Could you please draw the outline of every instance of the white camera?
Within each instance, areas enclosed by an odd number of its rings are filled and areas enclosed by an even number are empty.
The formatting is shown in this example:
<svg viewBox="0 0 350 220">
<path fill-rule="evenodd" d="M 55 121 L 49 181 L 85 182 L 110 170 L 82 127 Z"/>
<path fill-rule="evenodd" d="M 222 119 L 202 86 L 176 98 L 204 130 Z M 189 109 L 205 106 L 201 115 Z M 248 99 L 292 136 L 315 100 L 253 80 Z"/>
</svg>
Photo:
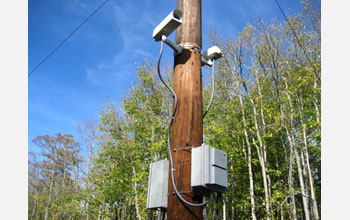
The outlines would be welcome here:
<svg viewBox="0 0 350 220">
<path fill-rule="evenodd" d="M 213 65 L 213 60 L 214 60 L 218 59 L 222 57 L 222 53 L 219 47 L 215 46 L 214 46 L 202 52 L 202 56 L 201 59 L 202 65 L 206 65 L 211 66 Z"/>
<path fill-rule="evenodd" d="M 205 59 L 210 60 L 214 59 L 215 60 L 221 57 L 222 55 L 222 53 L 219 47 L 215 46 L 212 47 L 203 52 L 202 51 L 202 55 Z"/>
<path fill-rule="evenodd" d="M 162 35 L 166 36 L 166 37 L 172 33 L 178 26 L 182 24 L 182 15 L 183 17 L 182 11 L 178 10 L 180 9 L 175 9 L 154 29 L 153 34 L 153 38 L 155 41 L 159 41 L 162 40 Z"/>
</svg>

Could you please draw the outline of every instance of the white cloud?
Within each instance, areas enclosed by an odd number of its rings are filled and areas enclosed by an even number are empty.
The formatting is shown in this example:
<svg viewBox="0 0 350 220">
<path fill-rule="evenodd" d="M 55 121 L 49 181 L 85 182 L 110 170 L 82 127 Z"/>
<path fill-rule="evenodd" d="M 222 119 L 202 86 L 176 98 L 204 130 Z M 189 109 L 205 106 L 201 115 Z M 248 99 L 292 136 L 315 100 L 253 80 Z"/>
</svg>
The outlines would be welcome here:
<svg viewBox="0 0 350 220">
<path fill-rule="evenodd" d="M 86 78 L 89 83 L 95 86 L 100 86 L 104 87 L 109 86 L 122 85 L 128 82 L 130 83 L 135 73 L 136 68 L 134 64 L 136 60 L 139 61 L 146 57 L 150 57 L 153 55 L 146 49 L 152 41 L 150 41 L 153 28 L 153 24 L 152 16 L 149 15 L 149 11 L 145 9 L 148 7 L 146 3 L 144 7 L 136 7 L 136 4 L 141 4 L 139 3 L 127 1 L 122 3 L 112 3 L 112 13 L 109 19 L 114 28 L 118 30 L 118 37 L 120 41 L 113 42 L 117 47 L 113 59 L 105 60 L 101 60 L 95 67 L 86 69 Z"/>
</svg>

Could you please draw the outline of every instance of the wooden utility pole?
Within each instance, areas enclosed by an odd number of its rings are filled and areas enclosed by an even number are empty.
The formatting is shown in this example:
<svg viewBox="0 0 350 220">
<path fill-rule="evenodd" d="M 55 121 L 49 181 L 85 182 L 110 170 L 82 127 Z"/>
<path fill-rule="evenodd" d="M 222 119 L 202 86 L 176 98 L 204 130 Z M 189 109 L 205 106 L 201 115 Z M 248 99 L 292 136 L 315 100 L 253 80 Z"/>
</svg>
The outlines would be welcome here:
<svg viewBox="0 0 350 220">
<path fill-rule="evenodd" d="M 183 24 L 176 29 L 176 43 L 184 47 L 182 53 L 176 56 L 174 60 L 174 84 L 173 88 L 178 97 L 178 105 L 172 127 L 171 144 L 172 154 L 175 169 L 174 174 L 176 187 L 184 199 L 192 203 L 201 203 L 204 197 L 191 193 L 191 150 L 190 146 L 200 146 L 203 141 L 202 97 L 201 57 L 200 49 L 202 45 L 201 16 L 201 0 L 177 0 L 177 8 L 183 12 Z M 180 219 L 188 220 L 195 219 L 203 219 L 203 208 L 190 206 L 185 204 L 175 195 L 171 180 L 171 169 L 169 175 L 169 190 L 167 216 L 167 220 Z"/>
</svg>

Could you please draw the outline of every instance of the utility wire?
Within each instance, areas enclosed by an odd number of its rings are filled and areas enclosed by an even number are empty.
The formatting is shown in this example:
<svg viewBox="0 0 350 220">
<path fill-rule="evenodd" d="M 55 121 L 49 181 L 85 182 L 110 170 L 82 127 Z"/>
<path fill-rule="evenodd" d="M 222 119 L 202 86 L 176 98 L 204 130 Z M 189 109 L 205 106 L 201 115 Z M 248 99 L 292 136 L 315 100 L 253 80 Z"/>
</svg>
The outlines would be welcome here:
<svg viewBox="0 0 350 220">
<path fill-rule="evenodd" d="M 297 41 L 297 42 L 303 51 L 305 55 L 311 66 L 313 66 L 310 59 L 309 58 L 308 54 L 307 54 L 305 49 L 302 45 L 295 31 L 289 21 L 289 20 L 284 12 L 281 7 L 278 1 L 279 0 L 275 0 L 276 3 L 282 13 L 288 24 L 293 33 L 293 34 L 295 37 Z"/>
<path fill-rule="evenodd" d="M 106 4 L 109 0 L 106 0 L 96 8 L 85 20 L 70 33 L 64 40 L 43 59 L 28 75 L 28 77 L 40 66 L 58 49 L 60 47 L 78 30 L 93 16 L 96 12 Z"/>
</svg>

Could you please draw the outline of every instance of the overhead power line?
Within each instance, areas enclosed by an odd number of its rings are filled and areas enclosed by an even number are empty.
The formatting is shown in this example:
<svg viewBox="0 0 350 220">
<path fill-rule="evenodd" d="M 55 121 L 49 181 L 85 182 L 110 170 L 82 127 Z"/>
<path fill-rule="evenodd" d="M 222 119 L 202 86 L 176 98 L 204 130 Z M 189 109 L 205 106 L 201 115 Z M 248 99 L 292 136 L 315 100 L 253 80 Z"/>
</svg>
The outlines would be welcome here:
<svg viewBox="0 0 350 220">
<path fill-rule="evenodd" d="M 28 77 L 51 56 L 54 52 L 66 42 L 69 38 L 85 24 L 94 14 L 106 4 L 109 0 L 106 0 L 100 4 L 85 20 L 70 33 L 61 43 L 57 46 L 41 61 L 28 75 Z"/>
<path fill-rule="evenodd" d="M 288 18 L 282 9 L 278 1 L 279 0 L 275 0 L 276 3 L 284 17 L 288 24 L 290 28 L 293 33 L 294 37 L 295 37 L 297 42 L 304 53 L 307 59 L 311 66 L 313 66 L 311 61 L 304 47 L 301 43 L 294 29 L 290 23 Z"/>
</svg>

